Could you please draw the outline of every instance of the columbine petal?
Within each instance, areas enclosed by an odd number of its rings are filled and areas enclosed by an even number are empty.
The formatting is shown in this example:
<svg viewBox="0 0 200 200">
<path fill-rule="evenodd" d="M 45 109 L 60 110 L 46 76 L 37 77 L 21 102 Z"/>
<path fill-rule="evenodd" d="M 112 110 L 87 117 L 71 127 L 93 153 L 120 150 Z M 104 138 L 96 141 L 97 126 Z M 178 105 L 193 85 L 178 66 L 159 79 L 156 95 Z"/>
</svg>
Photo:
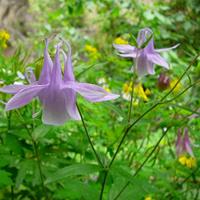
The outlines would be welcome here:
<svg viewBox="0 0 200 200">
<path fill-rule="evenodd" d="M 129 45 L 121 45 L 113 44 L 114 48 L 120 52 L 123 53 L 131 53 L 137 49 L 133 46 Z"/>
<path fill-rule="evenodd" d="M 119 97 L 119 95 L 113 94 L 108 92 L 102 88 L 98 86 L 92 84 L 82 83 L 72 82 L 68 82 L 70 83 L 65 83 L 67 84 L 63 87 L 66 88 L 71 88 L 75 91 L 79 93 L 81 95 L 88 100 L 92 102 L 98 102 L 110 100 L 115 99 Z"/>
<path fill-rule="evenodd" d="M 81 120 L 80 115 L 76 106 L 76 92 L 71 89 L 66 89 L 65 93 L 66 97 L 66 102 L 67 102 L 66 104 L 68 113 L 71 118 L 75 120 L 80 120 L 80 118 Z"/>
<path fill-rule="evenodd" d="M 73 69 L 71 57 L 71 48 L 70 44 L 66 41 L 63 42 L 66 44 L 66 45 L 68 49 L 67 59 L 65 55 L 64 57 L 64 81 L 73 81 L 75 80 L 73 72 Z"/>
<path fill-rule="evenodd" d="M 25 75 L 26 78 L 30 84 L 31 84 L 36 82 L 36 78 L 32 68 L 30 67 L 29 66 L 26 70 Z"/>
<path fill-rule="evenodd" d="M 182 148 L 183 141 L 182 140 L 181 134 L 181 130 L 179 127 L 178 131 L 176 145 L 176 152 L 177 156 L 180 156 L 183 151 Z"/>
<path fill-rule="evenodd" d="M 155 51 L 159 53 L 162 52 L 169 51 L 178 47 L 180 44 L 177 44 L 173 46 L 168 48 L 155 49 Z"/>
<path fill-rule="evenodd" d="M 49 83 L 50 80 L 51 70 L 53 66 L 53 63 L 48 52 L 48 40 L 44 41 L 46 42 L 45 46 L 44 55 L 44 63 L 39 79 L 38 83 L 41 84 L 45 84 Z"/>
<path fill-rule="evenodd" d="M 5 86 L 1 88 L 0 87 L 0 92 L 2 92 L 10 94 L 15 94 L 21 90 L 26 88 L 28 86 L 24 85 L 7 85 L 9 86 Z"/>
<path fill-rule="evenodd" d="M 62 77 L 61 66 L 59 56 L 60 51 L 60 47 L 58 45 L 57 47 L 56 54 L 54 59 L 53 68 L 51 74 L 51 76 L 50 85 L 55 88 L 61 85 L 62 83 Z"/>
<path fill-rule="evenodd" d="M 67 109 L 67 100 L 64 91 L 58 90 L 53 90 L 51 87 L 46 94 L 46 97 L 43 102 L 43 114 L 42 119 L 45 124 L 60 125 L 67 121 L 70 117 L 68 114 Z"/>
<path fill-rule="evenodd" d="M 138 56 L 136 63 L 137 61 L 136 66 L 136 70 L 138 74 L 138 76 L 143 76 L 147 74 L 148 74 L 148 70 L 147 66 L 150 66 L 149 61 L 148 62 L 147 57 L 143 51 L 139 57 Z"/>
<path fill-rule="evenodd" d="M 163 58 L 157 53 L 149 53 L 147 54 L 148 60 L 149 60 L 153 63 L 164 67 L 167 69 L 169 69 L 169 64 L 163 59 L 165 58 Z"/>
<path fill-rule="evenodd" d="M 6 110 L 10 110 L 18 108 L 23 106 L 27 104 L 36 96 L 37 96 L 40 91 L 46 87 L 46 85 L 30 85 L 32 86 L 27 86 L 26 88 L 21 90 L 8 101 L 6 105 Z"/>
<path fill-rule="evenodd" d="M 191 146 L 188 134 L 188 130 L 186 127 L 184 130 L 184 136 L 183 140 L 184 146 L 184 150 L 190 154 L 190 156 L 194 157 L 194 156 Z"/>
</svg>

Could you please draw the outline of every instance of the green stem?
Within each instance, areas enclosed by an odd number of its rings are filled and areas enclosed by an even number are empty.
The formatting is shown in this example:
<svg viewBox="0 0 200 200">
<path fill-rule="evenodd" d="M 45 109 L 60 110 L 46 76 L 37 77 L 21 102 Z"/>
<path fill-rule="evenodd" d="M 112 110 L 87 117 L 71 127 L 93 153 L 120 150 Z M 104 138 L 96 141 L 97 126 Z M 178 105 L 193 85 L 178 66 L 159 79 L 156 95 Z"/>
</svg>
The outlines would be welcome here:
<svg viewBox="0 0 200 200">
<path fill-rule="evenodd" d="M 86 126 L 83 116 L 79 107 L 77 103 L 76 105 L 80 115 L 81 119 L 85 132 L 86 136 L 91 147 L 99 164 L 103 169 L 104 167 L 104 166 L 98 154 L 97 153 L 91 140 Z"/>
<path fill-rule="evenodd" d="M 131 178 L 131 179 L 135 177 L 142 169 L 143 167 L 153 154 L 158 147 L 160 143 L 167 133 L 169 129 L 169 128 L 165 131 L 164 131 L 162 135 L 152 150 L 143 162 L 136 171 Z M 124 186 L 113 200 L 116 200 L 122 193 L 131 182 L 132 181 L 128 181 Z"/>
<path fill-rule="evenodd" d="M 32 136 L 32 135 L 28 127 L 27 127 L 21 114 L 17 109 L 16 112 L 19 117 L 19 120 L 21 117 L 22 124 L 26 130 L 28 134 L 31 139 L 33 147 L 37 162 L 40 176 L 42 188 L 44 195 L 46 200 L 48 200 L 48 197 L 45 186 L 44 185 L 44 181 L 42 169 L 41 165 L 41 161 L 39 153 L 37 144 L 33 137 Z"/>
<path fill-rule="evenodd" d="M 108 172 L 109 172 L 107 168 L 104 172 L 104 177 L 103 178 L 101 190 L 99 200 L 102 200 L 103 198 L 103 194 L 106 182 L 107 176 L 108 176 Z"/>
<path fill-rule="evenodd" d="M 176 83 L 167 94 L 163 96 L 160 100 L 146 111 L 139 117 L 128 127 L 126 129 L 118 146 L 116 151 L 115 152 L 115 153 L 109 165 L 109 169 L 111 167 L 124 141 L 129 132 L 132 128 L 135 125 L 145 116 L 155 108 L 159 105 L 162 104 L 163 104 L 163 102 L 174 90 L 184 76 L 191 67 L 196 61 L 200 55 L 199 53 L 192 61 L 181 76 Z"/>
</svg>

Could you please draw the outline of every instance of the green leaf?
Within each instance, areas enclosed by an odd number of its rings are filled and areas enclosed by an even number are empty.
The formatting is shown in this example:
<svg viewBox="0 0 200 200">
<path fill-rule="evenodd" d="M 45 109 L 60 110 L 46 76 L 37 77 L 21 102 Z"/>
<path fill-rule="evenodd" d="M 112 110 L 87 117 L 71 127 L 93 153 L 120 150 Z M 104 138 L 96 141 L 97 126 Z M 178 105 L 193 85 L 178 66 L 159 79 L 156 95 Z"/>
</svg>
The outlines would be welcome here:
<svg viewBox="0 0 200 200">
<path fill-rule="evenodd" d="M 45 184 L 51 183 L 54 182 L 61 180 L 70 176 L 83 175 L 87 175 L 96 172 L 98 172 L 100 169 L 98 165 L 90 164 L 74 164 L 69 166 L 68 166 L 58 170 L 56 173 L 49 177 L 48 178 L 45 182 Z"/>
<path fill-rule="evenodd" d="M 53 127 L 52 126 L 44 125 L 43 124 L 35 128 L 32 134 L 32 135 L 35 140 L 39 140 L 37 139 L 44 137 Z"/>
<path fill-rule="evenodd" d="M 87 182 L 89 183 L 82 182 L 78 180 L 71 179 L 67 179 L 63 184 L 63 187 L 65 188 L 61 189 L 57 190 L 57 191 L 53 197 L 56 199 L 63 199 L 78 200 L 76 199 L 91 200 L 98 199 L 100 187 L 97 185 L 93 183 Z"/>
<path fill-rule="evenodd" d="M 1 170 L 0 171 L 0 188 L 7 186 L 12 185 L 12 179 L 10 178 L 11 174 L 5 171 Z"/>
<path fill-rule="evenodd" d="M 17 189 L 19 186 L 20 186 L 24 179 L 26 175 L 26 172 L 31 169 L 32 169 L 32 167 L 34 163 L 32 160 L 26 160 L 22 162 L 19 164 L 19 169 L 16 179 L 16 183 L 15 185 Z"/>
</svg>

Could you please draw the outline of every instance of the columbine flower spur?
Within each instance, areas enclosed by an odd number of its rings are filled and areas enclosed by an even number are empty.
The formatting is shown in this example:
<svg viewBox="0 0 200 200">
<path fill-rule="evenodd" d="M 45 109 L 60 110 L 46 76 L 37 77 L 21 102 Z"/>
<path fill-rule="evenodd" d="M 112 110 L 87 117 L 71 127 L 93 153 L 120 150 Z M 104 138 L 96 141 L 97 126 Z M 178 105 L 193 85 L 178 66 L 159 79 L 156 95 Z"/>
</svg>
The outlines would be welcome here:
<svg viewBox="0 0 200 200">
<path fill-rule="evenodd" d="M 94 102 L 98 102 L 105 101 L 118 98 L 119 95 L 109 93 L 102 88 L 98 86 L 93 84 L 83 83 L 76 82 L 74 76 L 73 72 L 73 68 L 71 58 L 71 48 L 68 42 L 64 41 L 64 44 L 67 44 L 68 52 L 67 56 L 62 48 L 61 50 L 61 45 L 57 45 L 55 57 L 53 63 L 50 57 L 48 51 L 48 39 L 46 42 L 44 53 L 44 64 L 38 81 L 36 81 L 33 74 L 29 74 L 31 78 L 29 79 L 30 85 L 11 85 L 0 88 L 1 92 L 9 93 L 14 95 L 6 104 L 6 110 L 12 110 L 23 106 L 29 103 L 33 98 L 38 97 L 41 102 L 43 110 L 43 114 L 42 119 L 45 124 L 59 125 L 65 122 L 70 119 L 80 120 L 80 116 L 76 106 L 76 93 L 80 94 L 89 101 Z M 59 55 L 60 57 L 60 52 L 64 57 L 64 76 L 62 77 L 61 65 Z"/>
<path fill-rule="evenodd" d="M 176 153 L 178 157 L 186 153 L 187 153 L 192 157 L 194 157 L 193 151 L 192 150 L 190 141 L 188 133 L 188 129 L 186 128 L 184 128 L 184 131 L 182 136 L 181 134 L 181 130 L 179 127 L 178 131 L 176 145 Z"/>
<path fill-rule="evenodd" d="M 170 48 L 156 49 L 154 47 L 153 33 L 151 29 L 147 28 L 144 28 L 139 31 L 137 39 L 137 48 L 136 46 L 132 46 L 128 44 L 121 44 L 123 45 L 113 44 L 113 45 L 117 51 L 119 51 L 121 57 L 127 57 L 132 58 L 135 62 L 135 70 L 138 75 L 139 76 L 143 76 L 149 74 L 155 74 L 154 67 L 155 64 L 159 65 L 167 69 L 169 69 L 169 65 L 165 60 L 165 59 L 160 56 L 159 53 L 162 52 L 168 51 L 177 47 L 179 44 L 176 45 Z"/>
</svg>

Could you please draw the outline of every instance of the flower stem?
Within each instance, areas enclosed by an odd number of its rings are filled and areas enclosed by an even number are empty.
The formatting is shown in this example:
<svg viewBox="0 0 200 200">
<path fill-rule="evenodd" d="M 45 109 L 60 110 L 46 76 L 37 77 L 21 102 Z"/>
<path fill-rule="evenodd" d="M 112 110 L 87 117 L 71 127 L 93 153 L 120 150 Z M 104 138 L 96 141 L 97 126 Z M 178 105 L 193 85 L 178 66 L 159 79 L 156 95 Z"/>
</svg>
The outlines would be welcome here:
<svg viewBox="0 0 200 200">
<path fill-rule="evenodd" d="M 136 171 L 133 175 L 132 177 L 131 175 L 131 179 L 135 177 L 141 170 L 146 163 L 150 158 L 157 148 L 162 140 L 165 136 L 167 133 L 169 129 L 168 127 L 166 130 L 167 131 L 164 131 L 162 135 L 152 150 L 143 162 Z M 131 182 L 132 181 L 128 181 L 124 186 L 113 200 L 116 200 L 122 193 Z"/>
<path fill-rule="evenodd" d="M 79 107 L 77 103 L 76 105 L 80 115 L 81 119 L 84 129 L 86 136 L 91 147 L 99 164 L 103 169 L 104 167 L 104 166 L 98 154 L 95 149 L 93 144 L 91 140 L 86 126 L 83 116 Z"/>
<path fill-rule="evenodd" d="M 16 112 L 19 117 L 19 120 L 21 117 L 22 124 L 26 130 L 28 134 L 31 139 L 34 151 L 38 166 L 40 176 L 42 188 L 44 195 L 46 200 L 48 200 L 48 197 L 45 186 L 44 185 L 44 181 L 42 169 L 41 165 L 41 161 L 39 153 L 37 144 L 32 135 L 29 129 L 26 125 L 22 116 L 18 110 L 16 110 Z"/>
<path fill-rule="evenodd" d="M 105 178 L 104 176 L 105 181 L 105 183 L 110 169 L 115 159 L 118 154 L 123 143 L 130 130 L 142 119 L 150 112 L 154 109 L 159 105 L 164 103 L 163 101 L 171 94 L 182 79 L 187 73 L 188 71 L 197 60 L 200 55 L 200 53 L 193 58 L 193 59 L 184 72 L 180 77 L 176 83 L 167 94 L 163 96 L 160 100 L 147 110 L 140 116 L 131 124 L 126 128 L 122 137 L 112 158 L 108 167 L 108 173 L 105 173 Z M 128 182 L 128 184 L 124 186 L 119 195 L 119 196 L 117 194 L 117 196 L 114 200 L 118 198 L 120 195 L 129 184 Z M 147 159 L 143 165 L 147 162 L 148 159 Z M 135 176 L 139 173 L 137 172 L 138 173 L 133 176 Z M 140 170 L 141 170 L 143 166 L 142 166 Z M 103 189 L 104 191 L 104 187 L 102 187 Z M 130 114 L 129 115 L 130 117 Z M 103 191 L 102 192 L 103 194 Z"/>
<path fill-rule="evenodd" d="M 145 116 L 155 108 L 159 105 L 162 104 L 163 104 L 163 102 L 174 90 L 181 80 L 185 75 L 187 72 L 196 61 L 200 55 L 199 53 L 192 61 L 181 76 L 176 83 L 172 89 L 171 87 L 171 90 L 165 95 L 156 103 L 146 111 L 140 116 L 130 125 L 126 128 L 121 140 L 115 152 L 114 156 L 113 156 L 111 161 L 109 165 L 109 169 L 111 167 L 124 141 L 129 132 L 132 128 L 134 126 Z"/>
<path fill-rule="evenodd" d="M 129 107 L 128 116 L 128 126 L 130 123 L 132 111 L 133 100 L 134 88 L 134 83 L 135 81 L 134 76 L 134 72 L 132 75 L 132 83 L 131 81 L 132 85 L 131 94 L 131 98 Z M 139 54 L 138 49 L 136 53 L 135 67 L 137 70 L 138 62 L 138 52 Z"/>
</svg>

